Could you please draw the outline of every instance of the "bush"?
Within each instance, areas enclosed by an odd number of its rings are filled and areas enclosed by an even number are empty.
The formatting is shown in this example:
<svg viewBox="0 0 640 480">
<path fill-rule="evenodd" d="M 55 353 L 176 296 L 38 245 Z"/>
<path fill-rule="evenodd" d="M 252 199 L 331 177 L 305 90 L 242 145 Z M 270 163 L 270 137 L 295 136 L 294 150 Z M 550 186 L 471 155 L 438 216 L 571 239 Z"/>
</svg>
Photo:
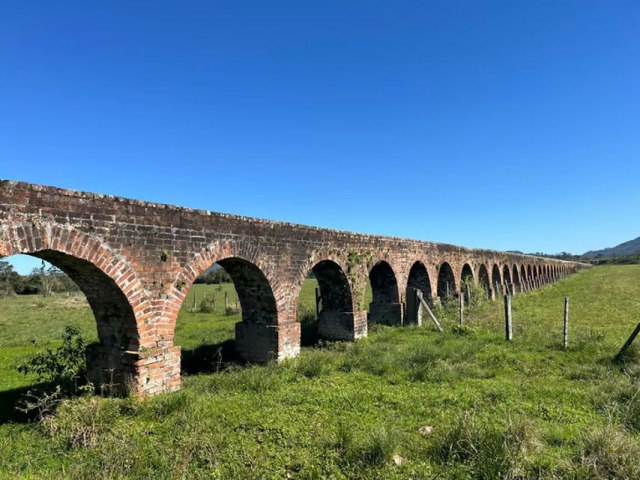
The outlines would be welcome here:
<svg viewBox="0 0 640 480">
<path fill-rule="evenodd" d="M 232 316 L 238 314 L 239 312 L 238 308 L 237 308 L 234 306 L 228 305 L 225 309 L 225 315 L 228 316 Z"/>
<path fill-rule="evenodd" d="M 36 353 L 25 362 L 18 366 L 18 371 L 24 374 L 36 374 L 39 380 L 49 383 L 57 387 L 62 395 L 75 395 L 86 389 L 87 384 L 86 343 L 81 337 L 78 328 L 66 326 L 62 338 L 63 344 L 55 350 L 47 349 L 43 352 Z"/>
<path fill-rule="evenodd" d="M 215 308 L 216 304 L 215 300 L 215 296 L 211 295 L 213 296 L 207 297 L 203 297 L 200 302 L 198 308 L 198 312 L 203 313 L 211 313 L 215 312 Z"/>
<path fill-rule="evenodd" d="M 461 287 L 461 291 L 465 296 L 466 306 L 471 307 L 476 307 L 480 305 L 485 302 L 488 298 L 488 293 L 486 289 L 481 284 L 477 283 L 472 280 L 463 281 Z M 470 300 L 466 297 L 470 293 Z"/>
</svg>

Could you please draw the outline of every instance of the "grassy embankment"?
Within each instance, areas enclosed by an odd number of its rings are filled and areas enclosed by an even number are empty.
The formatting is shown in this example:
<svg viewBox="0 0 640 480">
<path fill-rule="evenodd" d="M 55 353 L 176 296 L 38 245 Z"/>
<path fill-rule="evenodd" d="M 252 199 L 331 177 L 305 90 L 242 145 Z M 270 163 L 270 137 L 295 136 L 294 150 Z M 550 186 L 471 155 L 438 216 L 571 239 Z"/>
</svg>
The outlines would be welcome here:
<svg viewBox="0 0 640 480">
<path fill-rule="evenodd" d="M 218 372 L 186 376 L 183 391 L 146 400 L 82 398 L 64 403 L 55 417 L 39 425 L 5 421 L 0 427 L 0 478 L 375 478 L 640 478 L 640 401 L 637 397 L 640 373 L 636 354 L 620 365 L 610 360 L 640 318 L 640 266 L 598 267 L 513 300 L 514 342 L 504 342 L 502 302 L 486 302 L 467 311 L 467 328 L 455 329 L 455 312 L 439 310 L 446 332 L 438 335 L 428 323 L 421 328 L 375 328 L 368 338 L 354 344 L 340 343 L 307 349 L 296 360 L 263 366 L 233 366 Z M 82 302 L 64 298 L 48 299 L 28 297 L 0 301 L 0 400 L 6 413 L 12 390 L 33 382 L 15 373 L 15 365 L 32 349 L 32 338 L 40 345 L 53 345 L 66 324 L 78 325 L 90 340 L 96 338 L 90 312 Z M 182 312 L 176 340 L 188 352 L 203 344 L 217 346 L 232 337 L 233 325 L 240 317 Z M 561 349 L 563 296 L 571 297 L 570 350 Z M 312 303 L 313 285 L 307 285 L 302 300 Z M 419 433 L 424 426 L 434 427 L 429 435 Z"/>
</svg>

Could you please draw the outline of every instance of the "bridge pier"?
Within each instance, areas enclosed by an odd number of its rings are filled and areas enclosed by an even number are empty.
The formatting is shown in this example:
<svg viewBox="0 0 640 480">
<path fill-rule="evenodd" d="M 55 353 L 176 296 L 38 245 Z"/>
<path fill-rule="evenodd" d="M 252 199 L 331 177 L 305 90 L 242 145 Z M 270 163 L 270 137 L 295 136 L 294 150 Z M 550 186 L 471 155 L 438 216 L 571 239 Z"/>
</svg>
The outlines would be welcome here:
<svg viewBox="0 0 640 480">
<path fill-rule="evenodd" d="M 352 341 L 367 335 L 367 311 L 341 312 L 336 311 L 322 310 L 318 317 L 318 335 L 322 338 L 327 340 L 342 341 Z"/>
<path fill-rule="evenodd" d="M 162 347 L 145 349 L 137 351 L 119 351 L 99 344 L 89 345 L 87 351 L 88 379 L 96 387 L 96 392 L 106 395 L 119 395 L 132 393 L 141 396 L 149 396 L 164 392 L 177 391 L 180 387 L 180 364 L 181 360 L 180 347 Z"/>
<path fill-rule="evenodd" d="M 278 325 L 266 325 L 247 322 L 237 322 L 236 327 L 235 350 L 243 360 L 252 363 L 263 363 L 275 359 L 279 361 L 297 356 L 300 351 L 301 325 L 297 321 Z"/>
<path fill-rule="evenodd" d="M 375 324 L 375 323 L 394 326 L 402 324 L 403 314 L 403 303 L 387 303 L 371 302 L 368 316 L 369 324 Z"/>
</svg>

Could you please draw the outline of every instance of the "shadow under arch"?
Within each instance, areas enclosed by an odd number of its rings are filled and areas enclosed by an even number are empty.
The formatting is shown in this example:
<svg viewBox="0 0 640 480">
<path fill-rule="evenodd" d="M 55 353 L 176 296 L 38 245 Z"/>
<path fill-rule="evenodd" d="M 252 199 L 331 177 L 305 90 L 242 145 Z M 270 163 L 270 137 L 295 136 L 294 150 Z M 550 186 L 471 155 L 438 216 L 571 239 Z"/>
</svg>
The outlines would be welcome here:
<svg viewBox="0 0 640 480">
<path fill-rule="evenodd" d="M 422 306 L 417 297 L 419 291 L 424 299 L 427 303 L 432 303 L 432 292 L 430 278 L 426 267 L 421 261 L 416 261 L 411 267 L 408 278 L 406 292 L 406 309 L 403 323 L 421 325 L 422 321 Z"/>
<path fill-rule="evenodd" d="M 486 298 L 489 299 L 491 298 L 491 283 L 486 265 L 485 264 L 481 264 L 478 270 L 478 282 L 480 286 L 484 289 Z"/>
<path fill-rule="evenodd" d="M 354 340 L 356 335 L 353 307 L 353 298 L 350 284 L 341 266 L 332 260 L 327 259 L 316 263 L 311 269 L 317 280 L 320 293 L 320 303 L 318 317 L 318 337 L 328 340 Z"/>
<path fill-rule="evenodd" d="M 376 263 L 369 272 L 369 280 L 371 285 L 372 295 L 372 300 L 369 306 L 369 311 L 368 320 L 370 324 L 400 325 L 402 322 L 402 305 L 399 298 L 399 291 L 396 276 L 391 266 L 388 262 L 381 260 Z"/>
<path fill-rule="evenodd" d="M 232 305 L 228 305 L 232 311 L 231 315 L 240 314 L 240 321 L 235 324 L 235 339 L 230 339 L 215 343 L 204 344 L 182 351 L 182 372 L 191 374 L 208 372 L 222 368 L 230 363 L 249 362 L 261 363 L 278 356 L 277 338 L 270 334 L 278 324 L 278 309 L 274 293 L 267 277 L 260 267 L 248 259 L 238 256 L 230 256 L 216 260 L 203 271 L 205 272 L 216 264 L 231 277 L 239 305 L 239 312 L 234 313 Z M 224 310 L 228 309 L 225 303 Z M 185 303 L 183 299 L 182 309 Z"/>
<path fill-rule="evenodd" d="M 506 293 L 512 293 L 513 288 L 513 284 L 511 276 L 511 271 L 508 265 L 504 265 L 503 270 L 503 281 L 505 292 Z"/>
<path fill-rule="evenodd" d="M 512 284 L 513 292 L 511 293 L 515 293 L 519 287 L 521 290 L 520 274 L 518 268 L 516 264 L 514 264 L 512 270 Z"/>
<path fill-rule="evenodd" d="M 461 273 L 460 287 L 460 291 L 467 303 L 471 303 L 471 291 L 474 283 L 474 279 L 473 270 L 470 264 L 466 263 L 463 266 Z"/>
<path fill-rule="evenodd" d="M 9 254 L 0 257 L 4 259 L 19 255 L 30 256 L 50 263 L 68 276 L 85 296 L 95 322 L 98 341 L 88 345 L 86 350 L 87 380 L 95 385 L 96 391 L 106 395 L 122 394 L 135 389 L 135 380 L 138 376 L 134 366 L 135 352 L 140 346 L 135 312 L 130 300 L 116 280 L 96 264 L 112 264 L 107 259 L 107 252 L 102 256 L 96 256 L 96 263 L 67 252 L 50 248 L 47 242 L 40 241 L 46 247 L 39 250 L 27 250 L 23 246 L 2 251 Z M 20 396 L 28 390 L 54 386 L 45 383 L 41 384 L 0 392 L 0 419 L 14 419 L 14 415 L 6 414 L 4 410 L 13 411 L 13 407 Z M 131 289 L 135 289 L 132 273 L 126 272 Z M 46 322 L 42 322 L 42 328 L 47 329 Z M 77 254 L 87 250 L 83 247 Z"/>
<path fill-rule="evenodd" d="M 502 293 L 501 289 L 502 285 L 502 277 L 499 266 L 495 263 L 492 268 L 492 278 L 491 278 L 494 295 L 501 295 Z"/>
<path fill-rule="evenodd" d="M 437 296 L 442 300 L 447 300 L 456 296 L 456 282 L 452 267 L 448 262 L 443 262 L 440 266 L 438 273 Z"/>
</svg>

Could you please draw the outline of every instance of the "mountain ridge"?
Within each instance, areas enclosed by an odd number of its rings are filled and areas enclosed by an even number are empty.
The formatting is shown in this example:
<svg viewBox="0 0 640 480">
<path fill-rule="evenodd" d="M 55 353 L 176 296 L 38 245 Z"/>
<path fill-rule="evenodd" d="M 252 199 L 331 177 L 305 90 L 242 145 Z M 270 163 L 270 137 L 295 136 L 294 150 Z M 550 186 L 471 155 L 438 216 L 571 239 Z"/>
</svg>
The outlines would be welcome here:
<svg viewBox="0 0 640 480">
<path fill-rule="evenodd" d="M 610 258 L 628 256 L 640 254 L 640 237 L 622 243 L 613 247 L 597 250 L 593 250 L 586 252 L 581 257 L 589 259 L 601 257 Z"/>
</svg>

